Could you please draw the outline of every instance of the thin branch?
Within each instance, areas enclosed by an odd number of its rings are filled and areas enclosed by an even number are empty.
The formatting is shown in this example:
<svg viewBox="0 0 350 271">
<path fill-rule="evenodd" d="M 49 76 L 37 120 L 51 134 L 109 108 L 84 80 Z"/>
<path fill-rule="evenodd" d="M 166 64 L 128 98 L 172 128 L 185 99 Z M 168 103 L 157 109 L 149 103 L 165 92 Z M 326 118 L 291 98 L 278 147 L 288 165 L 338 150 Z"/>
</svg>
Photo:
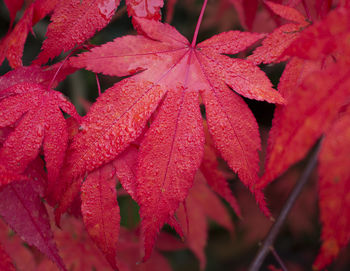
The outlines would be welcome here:
<svg viewBox="0 0 350 271">
<path fill-rule="evenodd" d="M 270 250 L 272 254 L 275 258 L 276 260 L 279 264 L 283 271 L 288 271 L 287 267 L 285 265 L 280 257 L 276 251 L 273 246 L 270 246 Z"/>
<path fill-rule="evenodd" d="M 263 263 L 273 244 L 283 225 L 291 209 L 302 190 L 317 163 L 317 159 L 321 144 L 321 139 L 313 150 L 310 158 L 306 167 L 301 176 L 283 207 L 280 214 L 275 223 L 274 223 L 262 245 L 253 261 L 248 270 L 251 271 L 258 271 Z"/>
<path fill-rule="evenodd" d="M 195 47 L 198 35 L 200 26 L 203 18 L 204 13 L 208 0 L 204 0 L 204 3 L 203 3 L 199 18 L 197 22 L 196 28 L 194 33 L 193 38 L 191 45 L 192 49 L 193 48 Z"/>
</svg>

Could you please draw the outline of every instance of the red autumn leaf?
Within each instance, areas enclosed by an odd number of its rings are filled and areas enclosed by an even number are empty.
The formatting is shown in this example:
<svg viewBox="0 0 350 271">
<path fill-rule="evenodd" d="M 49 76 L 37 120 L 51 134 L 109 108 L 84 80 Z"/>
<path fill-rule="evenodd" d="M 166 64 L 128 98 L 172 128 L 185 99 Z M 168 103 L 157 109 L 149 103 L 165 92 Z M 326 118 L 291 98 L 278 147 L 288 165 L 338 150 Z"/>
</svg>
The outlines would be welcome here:
<svg viewBox="0 0 350 271">
<path fill-rule="evenodd" d="M 137 146 L 131 145 L 113 161 L 113 165 L 115 169 L 115 173 L 123 187 L 130 196 L 136 201 L 136 173 L 137 159 L 138 151 Z"/>
<path fill-rule="evenodd" d="M 156 20 L 160 20 L 161 18 L 161 13 L 160 9 L 162 8 L 164 4 L 164 0 L 126 0 L 126 3 L 129 16 L 133 16 L 134 17 L 152 19 Z"/>
<path fill-rule="evenodd" d="M 285 6 L 268 1 L 264 1 L 273 11 L 275 13 L 285 19 L 294 22 L 285 24 L 277 28 L 263 40 L 262 45 L 255 50 L 252 55 L 249 56 L 248 59 L 257 64 L 262 63 L 266 64 L 286 60 L 286 58 L 279 58 L 284 51 L 293 41 L 299 37 L 301 31 L 309 24 L 304 16 L 295 9 L 291 7 Z"/>
<path fill-rule="evenodd" d="M 4 248 L 3 248 L 1 244 L 0 245 L 0 270 L 5 271 L 15 271 L 15 268 L 9 256 L 6 252 Z"/>
<path fill-rule="evenodd" d="M 305 91 L 299 88 L 305 77 L 312 72 L 319 70 L 321 66 L 320 64 L 296 58 L 291 58 L 287 64 L 279 82 L 278 89 L 281 94 L 290 104 L 290 99 L 298 100 L 298 93 Z M 275 145 L 281 136 L 283 136 L 284 132 L 281 127 L 291 113 L 289 111 L 293 112 L 299 110 L 299 106 L 293 106 L 289 104 L 286 106 L 276 105 L 276 107 L 268 140 L 265 175 L 269 174 L 272 176 L 268 177 L 264 176 L 265 180 L 262 181 L 263 185 L 264 186 L 278 176 L 278 174 L 274 174 L 278 171 L 279 164 L 284 163 L 284 161 L 280 161 L 276 155 L 274 164 L 267 165 L 277 149 Z M 299 121 L 302 122 L 304 118 L 300 117 Z M 285 165 L 285 169 L 287 169 L 289 165 Z M 305 106 L 308 107 L 308 100 Z M 294 119 L 298 117 L 294 115 Z M 291 123 L 295 123 L 292 119 Z M 268 167 L 269 172 L 266 171 Z M 294 99 L 293 96 L 297 96 Z"/>
<path fill-rule="evenodd" d="M 226 179 L 224 175 L 218 168 L 217 154 L 214 148 L 213 143 L 210 137 L 206 122 L 204 122 L 204 128 L 206 143 L 204 147 L 204 154 L 202 162 L 200 169 L 206 180 L 211 189 L 227 201 L 238 216 L 241 217 L 241 212 L 239 206 L 235 197 L 234 197 Z"/>
<path fill-rule="evenodd" d="M 8 171 L 21 173 L 25 170 L 29 163 L 37 157 L 42 145 L 48 173 L 48 192 L 53 189 L 64 159 L 68 141 L 67 129 L 65 120 L 62 114 L 61 109 L 69 114 L 79 120 L 79 116 L 76 112 L 74 106 L 64 98 L 62 94 L 38 84 L 28 83 L 20 83 L 12 86 L 4 91 L 6 91 L 13 94 L 0 101 L 0 127 L 16 126 L 14 132 L 10 133 L 0 150 L 0 159 L 1 163 Z"/>
<path fill-rule="evenodd" d="M 25 180 L 29 179 L 25 176 L 14 173 L 7 171 L 4 167 L 0 165 L 0 192 L 1 190 L 1 189 L 10 183 L 14 181 Z"/>
<path fill-rule="evenodd" d="M 339 117 L 325 135 L 319 157 L 319 165 L 318 169 L 319 177 L 319 195 L 320 217 L 322 224 L 322 232 L 321 236 L 322 242 L 322 246 L 319 254 L 314 264 L 315 270 L 322 270 L 336 258 L 340 250 L 346 246 L 350 241 L 350 220 L 349 216 L 350 210 L 350 167 L 349 169 L 350 159 L 348 153 L 350 146 L 350 111 L 349 109 Z"/>
<path fill-rule="evenodd" d="M 86 171 L 90 171 L 112 160 L 140 135 L 148 119 L 163 98 L 162 104 L 150 128 L 146 133 L 140 148 L 137 190 L 146 248 L 145 259 L 149 257 L 157 233 L 162 226 L 174 213 L 178 206 L 185 198 L 202 159 L 204 139 L 202 128 L 202 120 L 199 109 L 198 94 L 201 93 L 206 107 L 208 125 L 216 147 L 223 157 L 246 185 L 252 189 L 257 179 L 259 139 L 258 127 L 252 114 L 241 98 L 230 90 L 227 85 L 231 86 L 238 93 L 252 99 L 283 103 L 283 99 L 271 88 L 271 84 L 263 72 L 246 60 L 230 58 L 221 54 L 235 54 L 264 36 L 257 34 L 234 31 L 220 34 L 197 45 L 191 44 L 171 26 L 150 20 L 137 19 L 143 35 L 123 37 L 83 54 L 72 61 L 73 65 L 108 74 L 122 76 L 133 74 L 138 71 L 145 70 L 118 83 L 104 93 L 92 107 L 82 124 L 82 130 L 72 142 L 69 158 L 66 164 L 62 180 L 69 183 L 84 175 Z"/>
<path fill-rule="evenodd" d="M 10 25 L 12 25 L 16 16 L 17 12 L 22 8 L 24 1 L 25 0 L 4 0 L 5 3 L 9 11 L 10 17 Z"/>
<path fill-rule="evenodd" d="M 82 185 L 82 190 L 81 199 L 82 203 L 81 208 L 85 226 L 89 234 L 92 239 L 102 251 L 113 268 L 117 270 L 116 259 L 116 248 L 118 240 L 120 223 L 120 214 L 115 187 L 116 183 L 112 166 L 109 164 L 90 173 Z"/>
<path fill-rule="evenodd" d="M 280 175 L 291 165 L 304 157 L 304 156 L 315 142 L 330 126 L 332 122 L 336 117 L 340 108 L 346 103 L 349 95 L 349 69 L 346 58 L 343 61 L 340 57 L 335 64 L 333 57 L 343 52 L 341 47 L 336 47 L 332 52 L 331 57 L 326 58 L 325 54 L 319 55 L 320 58 L 318 62 L 303 62 L 306 66 L 300 68 L 303 75 L 299 77 L 288 69 L 291 76 L 286 76 L 286 80 L 290 83 L 285 83 L 289 89 L 285 94 L 289 105 L 282 110 L 277 110 L 276 114 L 277 118 L 273 122 L 269 144 L 264 176 L 262 178 L 258 187 L 263 187 Z M 331 13 L 325 19 L 315 26 L 308 27 L 308 30 L 318 28 L 323 24 L 323 27 L 327 28 L 329 18 L 331 18 L 335 15 Z M 323 36 L 320 35 L 316 37 L 322 45 Z M 312 52 L 313 48 L 306 46 L 304 50 Z M 299 87 L 293 86 L 295 80 L 300 83 Z M 320 70 L 306 75 L 311 70 Z M 342 25 L 340 25 L 340 30 L 344 32 Z M 336 26 L 329 24 L 331 29 Z M 331 36 L 330 40 L 335 39 L 335 36 Z M 285 80 L 282 75 L 281 83 Z M 304 75 L 305 79 L 301 80 Z M 280 90 L 283 94 L 284 90 Z"/>
<path fill-rule="evenodd" d="M 17 181 L 10 184 L 3 188 L 0 192 L 0 215 L 13 230 L 25 241 L 30 245 L 37 247 L 41 252 L 48 256 L 52 261 L 56 263 L 60 270 L 66 270 L 61 258 L 58 254 L 51 230 L 48 215 L 45 207 L 39 196 L 39 192 L 42 188 L 44 180 L 38 179 L 37 165 L 34 163 L 28 167 L 26 173 L 29 176 L 33 176 L 30 181 Z"/>
<path fill-rule="evenodd" d="M 338 9 L 331 11 L 325 19 L 315 24 L 302 32 L 298 39 L 297 39 L 285 50 L 284 55 L 288 55 L 297 56 L 301 58 L 314 60 L 321 59 L 329 55 L 333 55 L 333 57 L 341 59 L 343 61 L 350 61 L 349 57 L 350 51 L 348 41 L 350 37 L 350 9 L 339 8 Z"/>
<path fill-rule="evenodd" d="M 344 97 L 347 97 L 350 93 L 350 69 L 345 65 L 337 63 L 322 71 L 318 71 L 308 74 L 298 87 L 296 87 L 288 99 L 288 104 L 278 117 L 278 120 L 274 121 L 274 127 L 271 133 L 272 138 L 269 143 L 268 153 L 265 168 L 265 172 L 258 186 L 261 188 L 266 186 L 270 182 L 280 175 L 294 163 L 303 158 L 322 133 L 326 132 L 337 115 L 339 110 L 345 103 Z"/>
<path fill-rule="evenodd" d="M 121 154 L 111 162 L 105 165 L 106 169 L 108 168 L 107 173 L 110 174 L 110 178 L 117 177 L 123 187 L 135 201 L 136 197 L 136 168 L 137 148 L 133 145 L 131 145 Z M 82 178 L 79 178 L 66 190 L 64 196 L 55 212 L 55 216 L 57 225 L 59 225 L 60 218 L 62 214 L 66 211 L 79 194 Z M 55 189 L 51 191 L 53 193 L 48 196 L 50 200 L 54 199 L 57 194 L 57 186 Z"/>
<path fill-rule="evenodd" d="M 71 50 L 77 45 L 81 44 L 94 35 L 96 31 L 98 31 L 105 27 L 109 22 L 119 4 L 119 0 L 86 0 L 82 1 L 78 0 L 68 0 L 57 5 L 51 18 L 52 22 L 49 26 L 46 34 L 47 38 L 42 45 L 42 51 L 34 62 L 38 64 L 43 64 L 57 56 L 63 51 L 64 52 Z"/>
<path fill-rule="evenodd" d="M 0 99 L 8 95 L 12 95 L 6 89 L 16 84 L 23 83 L 32 83 L 41 84 L 49 87 L 49 85 L 57 70 L 63 63 L 57 63 L 57 64 L 47 67 L 44 66 L 42 67 L 35 65 L 27 66 L 23 66 L 11 71 L 0 77 Z M 53 89 L 58 83 L 66 78 L 66 76 L 76 71 L 76 68 L 72 67 L 65 63 L 60 70 L 53 83 L 51 86 Z"/>
<path fill-rule="evenodd" d="M 32 22 L 33 18 L 34 4 L 31 4 L 25 11 L 22 18 L 20 20 L 15 26 L 13 30 L 6 35 L 0 42 L 0 65 L 7 57 L 9 64 L 12 68 L 16 68 L 22 65 L 22 58 L 24 46 L 25 42 L 27 38 L 28 32 L 32 30 Z"/>
<path fill-rule="evenodd" d="M 59 1 L 60 0 L 37 0 L 32 3 L 25 11 L 22 17 L 11 32 L 8 33 L 0 42 L 0 64 L 7 58 L 11 67 L 16 68 L 22 66 L 22 57 L 23 53 L 24 45 L 26 41 L 29 31 L 32 31 L 32 27 L 39 21 L 49 13 L 50 13 Z"/>
</svg>

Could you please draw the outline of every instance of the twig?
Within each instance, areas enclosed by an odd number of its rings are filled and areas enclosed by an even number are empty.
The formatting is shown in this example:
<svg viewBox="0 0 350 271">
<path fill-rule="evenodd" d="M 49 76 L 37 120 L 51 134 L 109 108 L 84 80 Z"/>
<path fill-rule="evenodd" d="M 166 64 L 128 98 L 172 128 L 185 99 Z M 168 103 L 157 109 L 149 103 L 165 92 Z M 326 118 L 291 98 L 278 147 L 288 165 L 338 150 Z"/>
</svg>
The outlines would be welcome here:
<svg viewBox="0 0 350 271">
<path fill-rule="evenodd" d="M 317 163 L 317 159 L 321 144 L 321 140 L 320 140 L 312 152 L 311 156 L 306 167 L 301 176 L 283 207 L 279 216 L 274 224 L 270 230 L 264 242 L 253 261 L 248 270 L 251 271 L 258 271 L 260 268 L 265 258 L 269 252 L 271 248 L 289 213 L 296 200 L 307 181 Z"/>
<path fill-rule="evenodd" d="M 275 247 L 270 246 L 270 250 L 272 254 L 275 258 L 276 260 L 279 264 L 283 271 L 288 271 L 285 265 L 282 260 L 279 256 L 275 249 L 273 248 Z"/>
</svg>

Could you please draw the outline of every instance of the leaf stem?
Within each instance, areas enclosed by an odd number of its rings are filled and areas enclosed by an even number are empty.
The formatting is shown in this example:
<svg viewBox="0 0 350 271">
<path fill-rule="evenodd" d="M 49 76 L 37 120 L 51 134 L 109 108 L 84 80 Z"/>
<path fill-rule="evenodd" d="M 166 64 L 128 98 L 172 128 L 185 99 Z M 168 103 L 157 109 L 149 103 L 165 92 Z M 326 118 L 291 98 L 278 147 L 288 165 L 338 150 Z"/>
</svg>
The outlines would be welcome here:
<svg viewBox="0 0 350 271">
<path fill-rule="evenodd" d="M 302 0 L 302 4 L 306 13 L 307 17 L 309 20 L 310 21 L 312 21 L 311 15 L 308 7 L 305 1 L 306 0 Z"/>
<path fill-rule="evenodd" d="M 194 48 L 196 44 L 198 34 L 201 22 L 202 22 L 202 20 L 204 13 L 208 0 L 204 0 L 204 2 L 201 10 L 200 15 L 198 19 L 197 23 L 193 37 L 191 45 L 192 48 Z"/>
<path fill-rule="evenodd" d="M 310 158 L 307 165 L 302 174 L 300 178 L 290 194 L 280 213 L 280 214 L 273 226 L 271 228 L 263 244 L 259 250 L 248 270 L 251 271 L 258 271 L 263 263 L 264 259 L 270 251 L 273 244 L 285 221 L 291 209 L 302 190 L 317 163 L 317 159 L 321 144 L 321 140 L 319 140 L 316 146 L 313 150 Z"/>
<path fill-rule="evenodd" d="M 61 64 L 52 78 L 48 86 L 48 89 L 52 89 L 51 88 L 59 72 L 68 59 L 73 53 L 74 52 L 76 51 L 74 50 L 72 50 L 65 58 L 62 62 Z"/>
<path fill-rule="evenodd" d="M 101 96 L 101 88 L 99 80 L 97 73 L 95 73 L 96 83 L 97 83 L 98 91 L 99 96 Z"/>
<path fill-rule="evenodd" d="M 288 271 L 288 270 L 282 260 L 279 256 L 274 248 L 275 247 L 270 246 L 270 250 L 272 254 L 275 258 L 277 262 L 278 262 L 280 266 L 283 271 Z"/>
</svg>

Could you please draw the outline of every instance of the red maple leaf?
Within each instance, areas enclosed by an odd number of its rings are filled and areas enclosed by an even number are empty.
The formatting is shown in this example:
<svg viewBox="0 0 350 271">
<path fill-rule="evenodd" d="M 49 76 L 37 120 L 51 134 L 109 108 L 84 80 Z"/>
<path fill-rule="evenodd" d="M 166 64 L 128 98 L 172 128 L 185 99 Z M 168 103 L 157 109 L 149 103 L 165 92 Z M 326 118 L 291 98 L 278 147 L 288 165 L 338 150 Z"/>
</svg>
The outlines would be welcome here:
<svg viewBox="0 0 350 271">
<path fill-rule="evenodd" d="M 65 52 L 72 49 L 77 45 L 81 44 L 94 35 L 96 31 L 100 30 L 108 24 L 119 4 L 119 0 L 86 0 L 82 1 L 78 0 L 69 0 L 65 1 L 62 1 L 57 5 L 51 18 L 52 22 L 49 26 L 46 34 L 47 38 L 42 45 L 42 51 L 34 62 L 38 64 L 43 64 L 57 56 L 63 51 Z"/>
<path fill-rule="evenodd" d="M 345 247 L 350 241 L 350 219 L 349 215 L 350 211 L 350 170 L 349 166 L 350 162 L 348 151 L 350 148 L 350 111 L 348 108 L 347 111 L 341 114 L 326 134 L 323 141 L 319 157 L 319 165 L 318 169 L 319 177 L 319 196 L 320 216 L 322 224 L 322 232 L 321 236 L 323 243 L 319 254 L 314 264 L 314 269 L 321 270 L 331 263 L 338 254 L 341 248 Z"/>
<path fill-rule="evenodd" d="M 333 55 L 333 57 L 342 59 L 340 61 L 350 61 L 349 57 L 350 53 L 348 42 L 350 35 L 350 10 L 340 7 L 328 13 L 325 19 L 316 23 L 311 27 L 304 30 L 296 40 L 285 50 L 284 55 L 295 56 L 305 59 L 316 60 L 322 59 L 329 55 Z"/>
<path fill-rule="evenodd" d="M 257 187 L 263 188 L 270 182 L 279 176 L 293 164 L 303 158 L 315 142 L 321 135 L 326 134 L 321 146 L 319 173 L 319 202 L 323 227 L 322 232 L 323 245 L 314 265 L 315 269 L 322 269 L 331 263 L 338 254 L 341 248 L 349 243 L 349 221 L 348 216 L 338 213 L 346 214 L 349 207 L 346 199 L 349 195 L 348 186 L 349 174 L 347 159 L 343 153 L 348 147 L 349 143 L 347 126 L 349 121 L 349 111 L 343 112 L 344 108 L 348 107 L 350 98 L 350 80 L 349 57 L 349 47 L 345 40 L 349 37 L 349 11 L 342 8 L 338 8 L 327 15 L 324 19 L 305 30 L 300 35 L 283 54 L 293 56 L 281 77 L 279 89 L 289 103 L 285 108 L 277 107 L 270 135 L 265 169 L 265 173 Z M 302 51 L 295 50 L 302 47 Z"/>
<path fill-rule="evenodd" d="M 29 180 L 17 180 L 9 184 L 1 189 L 0 194 L 1 199 L 0 204 L 0 214 L 3 220 L 25 241 L 30 245 L 35 246 L 58 266 L 60 270 L 66 270 L 64 263 L 58 253 L 51 229 L 47 211 L 40 197 L 43 195 L 46 183 L 45 177 L 46 175 L 43 171 L 43 162 L 39 159 L 35 159 L 28 167 L 24 173 Z"/>
<path fill-rule="evenodd" d="M 4 75 L 0 77 L 0 99 L 9 95 L 14 94 L 8 92 L 10 87 L 20 83 L 34 83 L 49 87 L 51 85 L 52 88 L 56 87 L 58 83 L 66 78 L 66 76 L 76 71 L 76 68 L 72 67 L 65 63 L 60 62 L 56 64 L 49 66 L 43 66 L 41 67 L 36 65 L 26 66 L 19 67 L 14 70 L 10 71 Z M 55 76 L 58 69 L 60 69 L 59 73 Z M 52 81 L 53 77 L 55 79 Z"/>
<path fill-rule="evenodd" d="M 342 106 L 346 104 L 349 98 L 349 74 L 348 59 L 339 57 L 342 52 L 347 49 L 341 46 L 337 47 L 331 47 L 328 49 L 329 54 L 327 58 L 324 49 L 319 50 L 318 61 L 311 62 L 306 60 L 302 60 L 292 59 L 281 78 L 279 89 L 288 102 L 288 106 L 275 112 L 275 116 L 270 134 L 267 158 L 265 168 L 265 173 L 260 182 L 259 187 L 263 187 L 280 175 L 291 165 L 304 157 L 307 152 L 315 142 L 331 125 Z M 338 32 L 331 35 L 330 29 L 336 28 L 337 22 L 342 22 L 346 19 L 340 16 L 337 9 L 329 13 L 329 15 L 323 20 L 305 30 L 305 31 L 319 34 L 315 38 L 320 41 L 320 48 L 324 48 L 323 40 L 330 40 L 332 45 L 338 37 Z M 292 49 L 298 44 L 302 45 L 306 38 L 302 34 L 291 46 Z M 306 42 L 305 52 L 309 50 L 311 54 L 310 58 L 314 59 L 313 52 L 318 49 L 307 46 L 309 42 Z M 345 29 L 340 24 L 341 36 L 345 36 L 350 31 Z M 324 31 L 316 31 L 321 28 L 329 28 L 327 32 L 330 36 L 324 37 Z M 339 21 L 333 19 L 335 14 L 339 14 Z M 285 52 L 290 52 L 289 47 Z M 341 12 L 345 17 L 346 13 Z M 335 62 L 333 57 L 337 57 Z M 297 87 L 294 85 L 297 81 Z"/>
<path fill-rule="evenodd" d="M 263 40 L 262 45 L 255 50 L 252 55 L 249 56 L 248 59 L 257 64 L 262 63 L 266 64 L 286 60 L 286 57 L 280 59 L 280 57 L 284 51 L 293 41 L 299 37 L 300 33 L 303 29 L 309 25 L 307 19 L 297 10 L 293 8 L 268 1 L 265 1 L 266 5 L 276 14 L 285 19 L 292 22 L 283 25 L 277 28 Z"/>
<path fill-rule="evenodd" d="M 76 112 L 74 106 L 60 93 L 39 84 L 29 83 L 20 83 L 3 90 L 10 95 L 0 101 L 0 127 L 15 126 L 14 131 L 8 135 L 0 150 L 0 161 L 3 167 L 8 171 L 21 173 L 27 168 L 28 164 L 36 158 L 39 154 L 42 145 L 48 173 L 48 192 L 54 188 L 55 182 L 59 174 L 64 158 L 68 142 L 68 137 L 65 118 L 62 114 L 61 109 L 80 121 L 80 117 Z"/>
<path fill-rule="evenodd" d="M 119 235 L 120 213 L 117 201 L 115 176 L 112 164 L 107 164 L 107 165 L 90 173 L 84 182 L 82 186 L 81 202 L 82 202 L 81 208 L 85 226 L 89 234 L 94 241 L 105 255 L 108 261 L 114 269 L 117 269 L 115 253 Z"/>
<path fill-rule="evenodd" d="M 24 47 L 29 31 L 32 31 L 32 27 L 39 21 L 52 11 L 57 3 L 63 2 L 58 0 L 37 0 L 27 7 L 23 14 L 22 18 L 17 23 L 12 31 L 8 32 L 6 36 L 0 41 L 0 64 L 7 58 L 11 67 L 16 68 L 22 65 L 22 58 Z"/>
<path fill-rule="evenodd" d="M 67 189 L 71 182 L 78 182 L 85 173 L 111 161 L 141 134 L 150 116 L 160 104 L 155 118 L 141 143 L 137 176 L 137 200 L 140 206 L 142 221 L 142 229 L 146 250 L 145 260 L 150 256 L 156 235 L 164 223 L 172 216 L 179 205 L 186 197 L 202 158 L 204 141 L 202 126 L 202 119 L 199 108 L 199 92 L 204 102 L 209 129 L 216 147 L 232 169 L 237 172 L 241 180 L 256 193 L 259 202 L 263 207 L 263 200 L 259 191 L 254 191 L 254 186 L 257 180 L 258 162 L 258 151 L 260 147 L 258 127 L 254 118 L 247 106 L 239 96 L 230 90 L 228 86 L 238 93 L 248 98 L 272 102 L 283 103 L 283 100 L 277 92 L 271 88 L 271 84 L 263 72 L 248 61 L 240 59 L 234 59 L 224 55 L 237 53 L 263 37 L 264 35 L 234 31 L 223 33 L 196 45 L 199 24 L 198 23 L 192 44 L 172 27 L 152 20 L 136 19 L 143 35 L 122 37 L 71 60 L 75 67 L 85 67 L 95 72 L 121 76 L 135 75 L 122 81 L 106 91 L 91 108 L 81 126 L 82 131 L 73 139 L 62 178 L 62 188 L 56 192 L 56 199 L 62 198 L 62 190 L 68 190 L 62 201 L 66 202 L 72 199 L 72 191 Z"/>
<path fill-rule="evenodd" d="M 24 2 L 24 0 L 4 0 L 5 3 L 9 11 L 10 17 L 10 25 L 12 26 L 13 23 L 15 19 L 17 12 L 21 9 Z"/>
</svg>

